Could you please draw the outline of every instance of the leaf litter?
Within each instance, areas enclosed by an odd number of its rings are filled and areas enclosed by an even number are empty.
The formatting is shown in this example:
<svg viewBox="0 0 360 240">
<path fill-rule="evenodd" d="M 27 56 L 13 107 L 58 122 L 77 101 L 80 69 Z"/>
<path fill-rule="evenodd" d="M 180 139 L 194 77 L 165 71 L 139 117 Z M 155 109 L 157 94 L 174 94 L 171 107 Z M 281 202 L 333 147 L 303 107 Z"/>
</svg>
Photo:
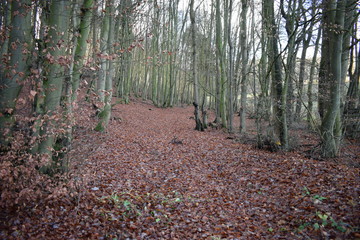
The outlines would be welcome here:
<svg viewBox="0 0 360 240">
<path fill-rule="evenodd" d="M 209 129 L 204 132 L 194 131 L 193 107 L 157 108 L 137 99 L 129 104 L 114 105 L 112 120 L 106 133 L 92 131 L 97 120 L 89 114 L 88 105 L 79 106 L 77 126 L 74 136 L 73 148 L 69 156 L 72 162 L 72 169 L 69 175 L 69 186 L 64 195 L 45 198 L 40 203 L 31 203 L 12 214 L 1 217 L 0 238 L 7 239 L 274 239 L 358 239 L 360 235 L 359 179 L 359 169 L 328 161 L 319 161 L 306 158 L 298 152 L 280 152 L 274 153 L 257 149 L 250 145 L 237 142 L 222 130 Z"/>
</svg>

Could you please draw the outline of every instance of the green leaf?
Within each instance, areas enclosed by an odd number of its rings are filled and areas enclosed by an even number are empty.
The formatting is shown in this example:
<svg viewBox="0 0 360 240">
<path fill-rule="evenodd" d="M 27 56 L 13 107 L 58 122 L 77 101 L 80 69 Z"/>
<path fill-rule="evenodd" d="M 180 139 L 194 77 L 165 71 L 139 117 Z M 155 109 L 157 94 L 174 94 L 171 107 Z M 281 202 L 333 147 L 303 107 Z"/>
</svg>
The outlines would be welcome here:
<svg viewBox="0 0 360 240">
<path fill-rule="evenodd" d="M 318 230 L 320 227 L 321 226 L 317 223 L 316 222 L 313 226 L 315 230 Z"/>
<path fill-rule="evenodd" d="M 329 216 L 326 214 L 322 214 L 319 212 L 316 213 L 316 214 L 322 221 L 326 221 L 327 220 Z"/>
<path fill-rule="evenodd" d="M 270 232 L 273 232 L 273 228 L 269 227 L 271 228 L 268 228 L 269 233 Z"/>
<path fill-rule="evenodd" d="M 159 222 L 162 220 L 158 218 L 155 220 L 157 224 Z"/>
<path fill-rule="evenodd" d="M 314 194 L 313 199 L 316 199 L 322 201 L 328 199 L 325 197 L 323 197 L 319 195 L 315 195 Z"/>
<path fill-rule="evenodd" d="M 123 204 L 126 209 L 129 210 L 132 208 L 129 206 L 131 206 L 131 202 L 127 200 L 125 200 Z"/>
<path fill-rule="evenodd" d="M 303 190 L 304 191 L 303 195 L 310 195 L 310 193 L 309 189 L 305 186 L 304 185 Z"/>
</svg>

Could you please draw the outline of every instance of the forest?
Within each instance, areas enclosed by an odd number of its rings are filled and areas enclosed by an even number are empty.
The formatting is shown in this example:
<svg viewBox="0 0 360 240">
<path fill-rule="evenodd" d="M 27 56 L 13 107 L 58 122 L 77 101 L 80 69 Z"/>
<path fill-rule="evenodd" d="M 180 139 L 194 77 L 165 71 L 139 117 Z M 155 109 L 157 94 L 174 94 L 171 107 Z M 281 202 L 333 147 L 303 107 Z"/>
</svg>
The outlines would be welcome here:
<svg viewBox="0 0 360 240">
<path fill-rule="evenodd" d="M 359 24 L 360 6 L 357 0 L 58 0 L 0 0 L 0 239 L 286 239 L 360 239 L 360 35 Z"/>
</svg>

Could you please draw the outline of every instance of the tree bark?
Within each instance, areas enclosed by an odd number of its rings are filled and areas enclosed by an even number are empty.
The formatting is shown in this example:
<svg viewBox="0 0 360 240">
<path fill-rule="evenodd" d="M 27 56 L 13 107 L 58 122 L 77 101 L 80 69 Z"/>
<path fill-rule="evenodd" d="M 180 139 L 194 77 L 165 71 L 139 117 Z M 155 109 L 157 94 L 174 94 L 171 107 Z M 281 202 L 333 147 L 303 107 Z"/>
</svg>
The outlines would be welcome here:
<svg viewBox="0 0 360 240">
<path fill-rule="evenodd" d="M 16 104 L 20 92 L 28 74 L 29 63 L 28 62 L 31 52 L 31 0 L 26 0 L 22 1 L 11 1 L 11 13 L 12 17 L 10 35 L 9 40 L 5 40 L 3 44 L 8 44 L 8 46 L 2 46 L 2 55 L 6 50 L 10 58 L 6 66 L 1 65 L 0 68 L 1 71 L 0 76 L 0 144 L 4 147 L 10 143 L 15 120 L 14 116 Z"/>
<path fill-rule="evenodd" d="M 49 159 L 52 159 L 55 141 L 58 136 L 56 132 L 58 125 L 58 121 L 62 118 L 59 114 L 60 103 L 65 76 L 66 69 L 69 67 L 69 59 L 66 58 L 66 49 L 68 45 L 68 36 L 67 36 L 71 9 L 69 1 L 65 0 L 58 0 L 51 3 L 49 18 L 49 31 L 46 45 L 48 53 L 44 64 L 45 70 L 45 79 L 43 84 L 45 97 L 42 111 L 45 122 L 41 129 L 40 133 L 41 141 L 38 150 L 40 154 L 47 155 Z M 43 166 L 42 171 L 48 173 L 50 173 L 56 169 L 66 170 L 66 166 L 61 161 L 57 161 L 54 157 L 55 161 L 51 161 L 49 165 Z"/>
<path fill-rule="evenodd" d="M 241 71 L 241 86 L 240 119 L 240 133 L 245 133 L 246 131 L 246 121 L 247 99 L 247 88 L 248 80 L 247 76 L 248 55 L 247 34 L 247 19 L 248 1 L 246 0 L 242 0 L 241 24 L 241 26 L 240 30 L 241 32 L 240 38 L 241 44 L 241 51 L 242 55 L 241 60 L 242 58 Z"/>
<path fill-rule="evenodd" d="M 329 44 L 331 53 L 330 52 L 329 67 L 326 71 L 327 73 L 327 81 L 330 86 L 330 96 L 327 107 L 325 109 L 322 121 L 321 129 L 322 147 L 322 155 L 325 157 L 334 157 L 338 155 L 339 151 L 341 135 L 340 108 L 342 73 L 341 74 L 342 66 L 342 60 L 344 28 L 344 24 L 346 0 L 338 0 L 334 8 L 328 10 L 334 11 L 335 15 L 334 17 L 329 19 L 327 27 L 330 34 L 328 35 L 329 39 L 329 43 L 323 43 L 325 44 Z M 323 30 L 325 34 L 327 31 Z M 323 55 L 322 58 L 327 56 Z"/>
<path fill-rule="evenodd" d="M 113 84 L 112 84 L 114 73 L 113 57 L 114 27 L 114 20 L 115 22 L 114 13 L 114 0 L 108 0 L 105 12 L 103 27 L 102 38 L 103 43 L 102 48 L 104 51 L 102 54 L 106 55 L 101 64 L 102 72 L 103 76 L 102 83 L 104 90 L 101 100 L 103 99 L 103 106 L 100 111 L 98 115 L 99 121 L 95 129 L 97 131 L 105 131 L 109 122 L 111 115 L 111 110 L 112 90 Z"/>
<path fill-rule="evenodd" d="M 197 57 L 196 32 L 195 17 L 194 4 L 194 0 L 190 0 L 190 13 L 191 29 L 192 49 L 192 64 L 193 68 L 192 71 L 192 75 L 194 87 L 194 100 L 193 104 L 195 109 L 194 111 L 195 119 L 195 129 L 199 131 L 203 131 L 204 129 L 203 125 L 200 118 L 199 110 L 199 106 L 198 101 L 199 103 L 198 85 L 197 66 Z"/>
<path fill-rule="evenodd" d="M 311 63 L 309 80 L 307 92 L 308 100 L 307 119 L 309 129 L 313 128 L 315 124 L 314 122 L 313 111 L 313 103 L 314 99 L 313 94 L 313 85 L 316 68 L 317 62 L 318 51 L 319 49 L 322 29 L 319 27 L 315 44 L 314 54 Z"/>
<path fill-rule="evenodd" d="M 284 149 L 288 149 L 288 131 L 287 127 L 286 106 L 286 82 L 283 89 L 283 81 L 281 63 L 281 57 L 279 53 L 278 44 L 278 38 L 277 40 L 278 33 L 277 28 L 275 23 L 274 8 L 274 2 L 263 0 L 265 14 L 264 12 L 264 16 L 268 19 L 269 25 L 268 24 L 269 30 L 268 34 L 269 44 L 269 63 L 271 67 L 272 83 L 272 90 L 273 116 L 272 120 L 274 125 L 274 131 L 275 135 L 272 140 L 279 145 Z"/>
<path fill-rule="evenodd" d="M 226 80 L 224 60 L 224 50 L 222 38 L 221 15 L 221 9 L 220 0 L 216 0 L 216 34 L 216 52 L 217 64 L 218 86 L 219 95 L 217 99 L 218 101 L 218 115 L 217 117 L 221 119 L 221 123 L 222 127 L 227 128 L 226 110 L 225 91 L 225 86 Z"/>
<path fill-rule="evenodd" d="M 303 94 L 305 75 L 306 63 L 306 59 L 307 51 L 310 45 L 310 43 L 312 36 L 313 28 L 315 24 L 315 21 L 310 21 L 310 25 L 307 29 L 307 24 L 303 27 L 302 35 L 302 51 L 300 61 L 300 65 L 298 83 L 298 92 L 296 100 L 295 118 L 293 119 L 296 121 L 300 121 L 301 119 L 301 111 L 303 100 Z M 301 5 L 299 6 L 302 10 L 302 15 L 303 13 L 305 20 L 304 18 L 305 23 L 308 23 L 308 21 L 306 17 L 306 13 L 301 1 Z M 311 8 L 312 12 L 310 17 L 314 17 L 316 12 L 316 7 L 314 2 Z"/>
<path fill-rule="evenodd" d="M 84 0 L 83 6 L 81 8 L 81 18 L 79 27 L 78 31 L 78 35 L 76 45 L 74 59 L 74 65 L 72 79 L 72 102 L 75 102 L 77 98 L 77 92 L 79 87 L 80 81 L 81 70 L 83 66 L 84 62 L 84 58 L 87 48 L 87 41 L 89 36 L 93 9 L 93 4 L 94 0 Z"/>
</svg>

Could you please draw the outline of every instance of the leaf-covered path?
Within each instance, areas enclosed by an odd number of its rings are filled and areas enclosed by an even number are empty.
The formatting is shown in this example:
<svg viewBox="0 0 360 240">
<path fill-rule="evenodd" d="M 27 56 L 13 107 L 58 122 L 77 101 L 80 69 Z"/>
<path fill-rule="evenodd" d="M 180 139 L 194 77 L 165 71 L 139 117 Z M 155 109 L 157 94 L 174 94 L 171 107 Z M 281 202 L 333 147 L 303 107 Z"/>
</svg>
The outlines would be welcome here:
<svg viewBox="0 0 360 240">
<path fill-rule="evenodd" d="M 19 232 L 12 236 L 27 239 L 225 239 L 325 239 L 329 238 L 350 239 L 359 237 L 359 183 L 359 169 L 352 168 L 332 163 L 309 160 L 296 153 L 273 153 L 262 151 L 227 138 L 229 135 L 220 130 L 194 131 L 194 120 L 190 119 L 193 113 L 192 107 L 165 109 L 156 108 L 148 104 L 139 102 L 126 105 L 119 104 L 114 107 L 113 117 L 107 133 L 97 133 L 90 131 L 91 121 L 84 118 L 77 132 L 72 157 L 77 166 L 74 187 L 80 194 L 59 199 L 55 197 L 34 209 L 30 215 L 22 216 L 14 226 Z"/>
</svg>

